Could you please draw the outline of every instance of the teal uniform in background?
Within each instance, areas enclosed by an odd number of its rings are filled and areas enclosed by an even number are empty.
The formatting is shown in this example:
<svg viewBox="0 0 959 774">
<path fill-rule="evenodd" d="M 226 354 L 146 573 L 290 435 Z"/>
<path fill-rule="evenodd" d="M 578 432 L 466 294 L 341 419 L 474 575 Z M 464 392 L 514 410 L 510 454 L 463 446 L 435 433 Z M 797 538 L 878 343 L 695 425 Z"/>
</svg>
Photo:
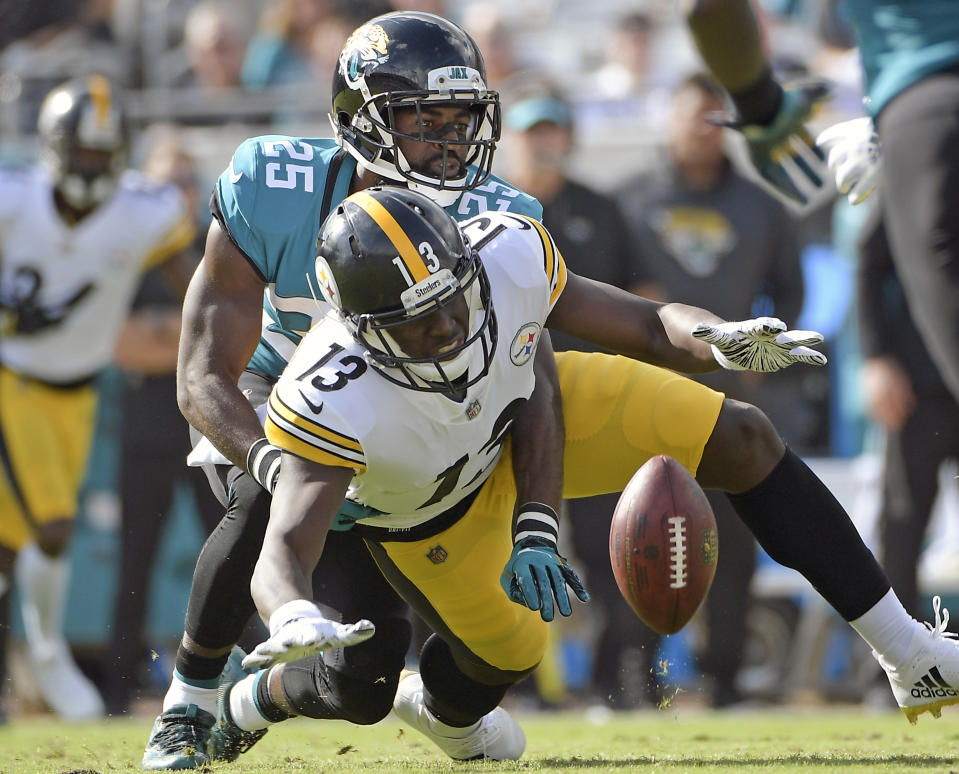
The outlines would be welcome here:
<svg viewBox="0 0 959 774">
<path fill-rule="evenodd" d="M 845 0 L 845 7 L 858 38 L 864 73 L 867 112 L 875 118 L 890 100 L 904 89 L 932 73 L 959 65 L 959 0 Z"/>
</svg>

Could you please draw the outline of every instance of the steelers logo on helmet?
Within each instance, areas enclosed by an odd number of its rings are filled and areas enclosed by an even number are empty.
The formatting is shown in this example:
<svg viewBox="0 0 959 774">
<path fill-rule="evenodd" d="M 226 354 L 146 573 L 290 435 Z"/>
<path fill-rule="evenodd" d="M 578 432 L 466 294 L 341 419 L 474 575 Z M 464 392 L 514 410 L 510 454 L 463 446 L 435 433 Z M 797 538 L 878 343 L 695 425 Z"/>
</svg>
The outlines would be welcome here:
<svg viewBox="0 0 959 774">
<path fill-rule="evenodd" d="M 497 328 L 491 301 L 489 282 L 478 255 L 468 244 L 454 220 L 428 197 L 402 187 L 370 188 L 346 198 L 324 222 L 318 242 L 317 276 L 327 271 L 342 320 L 367 353 L 367 360 L 387 379 L 408 389 L 440 393 L 462 401 L 467 389 L 488 374 L 496 344 Z M 463 340 L 434 355 L 414 356 L 405 351 L 394 334 L 398 327 L 433 313 L 459 299 L 465 301 L 467 327 Z"/>
<path fill-rule="evenodd" d="M 90 210 L 105 201 L 112 193 L 126 165 L 128 145 L 128 131 L 125 113 L 116 90 L 103 75 L 94 75 L 72 80 L 50 91 L 42 103 L 38 119 L 38 131 L 41 141 L 40 160 L 50 173 L 57 191 L 69 205 L 79 211 Z"/>
<path fill-rule="evenodd" d="M 336 284 L 333 273 L 326 260 L 322 255 L 317 255 L 315 259 L 315 274 L 319 285 L 320 291 L 325 299 L 337 310 L 341 310 L 341 305 L 339 293 Z"/>
<path fill-rule="evenodd" d="M 427 13 L 409 11 L 384 14 L 371 20 L 351 35 L 339 57 L 332 84 L 333 103 L 330 118 L 337 143 L 357 159 L 358 164 L 385 179 L 403 183 L 446 207 L 453 203 L 462 191 L 481 185 L 491 175 L 493 156 L 501 131 L 499 94 L 487 87 L 485 63 L 477 45 L 464 30 L 444 18 Z M 441 149 L 440 163 L 423 169 L 406 157 L 401 146 L 404 141 L 426 142 Z M 466 118 L 433 130 L 423 129 L 423 112 L 442 107 L 460 108 Z M 416 111 L 417 132 L 398 130 L 398 116 L 404 111 Z"/>
</svg>

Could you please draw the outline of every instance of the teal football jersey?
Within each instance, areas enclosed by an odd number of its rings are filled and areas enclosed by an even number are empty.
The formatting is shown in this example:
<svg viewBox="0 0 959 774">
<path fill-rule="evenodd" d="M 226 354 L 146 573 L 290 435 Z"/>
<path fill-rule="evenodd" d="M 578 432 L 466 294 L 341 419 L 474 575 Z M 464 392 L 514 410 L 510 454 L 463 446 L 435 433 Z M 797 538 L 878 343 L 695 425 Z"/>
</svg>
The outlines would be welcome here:
<svg viewBox="0 0 959 774">
<path fill-rule="evenodd" d="M 347 197 L 357 161 L 340 149 L 333 140 L 270 135 L 247 139 L 236 150 L 230 165 L 217 179 L 216 192 L 222 220 L 236 245 L 243 251 L 266 284 L 263 307 L 263 333 L 248 367 L 253 371 L 278 378 L 300 340 L 316 319 L 327 311 L 314 274 L 315 245 L 322 222 L 333 207 Z M 492 175 L 481 187 L 463 193 L 446 210 L 459 221 L 489 210 L 511 211 L 541 220 L 543 209 L 537 200 Z"/>
<path fill-rule="evenodd" d="M 866 110 L 875 117 L 895 95 L 920 79 L 932 73 L 959 65 L 959 0 L 846 0 L 848 14 L 856 30 L 862 59 L 865 80 Z"/>
</svg>

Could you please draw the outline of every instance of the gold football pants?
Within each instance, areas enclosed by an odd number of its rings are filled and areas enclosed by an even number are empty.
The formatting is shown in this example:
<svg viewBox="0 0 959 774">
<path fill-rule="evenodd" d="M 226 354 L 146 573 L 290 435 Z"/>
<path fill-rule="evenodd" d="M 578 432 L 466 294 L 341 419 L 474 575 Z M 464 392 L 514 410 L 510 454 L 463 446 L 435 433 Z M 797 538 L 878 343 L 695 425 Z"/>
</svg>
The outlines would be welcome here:
<svg viewBox="0 0 959 774">
<path fill-rule="evenodd" d="M 547 644 L 547 626 L 538 613 L 509 600 L 499 582 L 512 549 L 511 524 L 517 497 L 509 444 L 464 518 L 435 536 L 421 541 L 372 543 L 371 549 L 385 575 L 423 617 L 461 655 L 516 677 L 533 669 L 543 657 Z M 657 453 L 671 455 L 694 475 L 719 413 L 724 396 L 692 380 L 660 368 L 622 357 L 596 353 L 556 353 L 566 430 L 564 497 L 573 498 L 621 491 L 638 468 Z M 595 527 L 607 531 L 610 523 L 605 520 Z"/>
<path fill-rule="evenodd" d="M 93 384 L 67 388 L 51 386 L 0 367 L 0 544 L 16 552 L 31 540 L 34 526 L 56 520 L 75 517 L 79 492 L 86 471 L 96 415 L 97 393 Z"/>
</svg>

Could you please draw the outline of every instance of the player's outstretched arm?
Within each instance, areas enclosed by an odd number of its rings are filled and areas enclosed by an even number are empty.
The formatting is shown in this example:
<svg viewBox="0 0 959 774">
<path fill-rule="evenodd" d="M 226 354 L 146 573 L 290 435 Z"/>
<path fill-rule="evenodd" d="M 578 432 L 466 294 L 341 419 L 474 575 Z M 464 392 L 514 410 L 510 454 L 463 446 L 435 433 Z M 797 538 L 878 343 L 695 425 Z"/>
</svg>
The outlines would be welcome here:
<svg viewBox="0 0 959 774">
<path fill-rule="evenodd" d="M 262 427 L 251 406 L 238 389 L 237 382 L 257 345 L 260 335 L 264 284 L 245 257 L 231 241 L 218 222 L 214 219 L 208 232 L 205 253 L 191 280 L 185 297 L 177 369 L 177 399 L 181 411 L 189 423 L 203 434 L 235 464 L 246 469 L 248 449 L 263 435 Z"/>
<path fill-rule="evenodd" d="M 346 625 L 326 619 L 312 602 L 312 573 L 324 548 L 326 536 L 354 474 L 353 469 L 322 465 L 283 451 L 283 459 L 271 507 L 271 515 L 251 582 L 251 592 L 261 617 L 270 627 L 271 636 L 253 651 L 244 663 L 248 665 L 263 666 L 276 662 L 295 660 L 329 648 L 356 644 L 373 635 L 373 627 L 367 620 Z"/>
<path fill-rule="evenodd" d="M 518 512 L 514 534 L 514 548 L 501 576 L 501 584 L 506 594 L 516 603 L 539 611 L 545 621 L 553 620 L 556 608 L 564 617 L 572 614 L 568 585 L 582 602 L 588 601 L 589 596 L 577 574 L 558 552 L 559 520 L 558 512 L 562 497 L 564 433 L 562 406 L 557 369 L 548 333 L 544 333 L 537 347 L 534 362 L 536 385 L 531 397 L 519 412 L 512 426 L 513 469 L 517 485 Z"/>
<path fill-rule="evenodd" d="M 615 287 L 568 272 L 566 286 L 547 319 L 547 326 L 599 345 L 610 351 L 685 373 L 703 373 L 716 370 L 718 366 L 708 345 L 694 338 L 690 333 L 697 323 L 705 321 L 720 323 L 722 319 L 705 310 L 681 304 L 662 304 Z"/>
<path fill-rule="evenodd" d="M 826 357 L 810 348 L 823 340 L 822 334 L 812 331 L 788 331 L 784 323 L 771 317 L 737 322 L 726 322 L 708 310 L 677 303 L 661 304 L 569 272 L 565 288 L 547 320 L 548 326 L 600 345 L 611 351 L 686 373 L 698 373 L 716 370 L 717 366 L 732 370 L 775 371 L 794 363 L 825 365 Z"/>
<path fill-rule="evenodd" d="M 563 459 L 565 435 L 560 387 L 554 354 L 548 332 L 544 331 L 537 346 L 534 358 L 535 388 L 530 398 L 517 413 L 511 428 L 512 462 L 517 488 L 517 501 L 519 505 L 532 501 L 547 503 L 557 509 L 562 501 L 563 479 Z"/>
</svg>

